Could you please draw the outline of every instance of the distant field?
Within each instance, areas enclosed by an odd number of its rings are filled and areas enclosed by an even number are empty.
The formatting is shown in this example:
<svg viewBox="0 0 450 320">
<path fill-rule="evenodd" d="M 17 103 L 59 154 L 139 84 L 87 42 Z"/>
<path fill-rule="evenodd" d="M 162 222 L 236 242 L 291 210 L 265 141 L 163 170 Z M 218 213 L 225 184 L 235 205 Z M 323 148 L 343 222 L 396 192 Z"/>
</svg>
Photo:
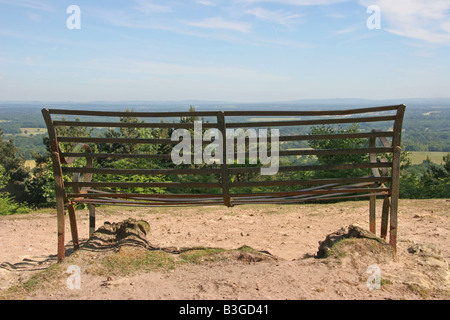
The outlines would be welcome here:
<svg viewBox="0 0 450 320">
<path fill-rule="evenodd" d="M 22 136 L 23 135 L 29 136 L 31 134 L 35 135 L 44 134 L 48 131 L 47 130 L 43 128 L 20 128 Z"/>
<path fill-rule="evenodd" d="M 446 152 L 418 152 L 412 151 L 411 153 L 410 151 L 411 164 L 420 164 L 429 156 L 432 162 L 439 164 L 443 164 L 443 157 L 448 153 Z"/>
</svg>

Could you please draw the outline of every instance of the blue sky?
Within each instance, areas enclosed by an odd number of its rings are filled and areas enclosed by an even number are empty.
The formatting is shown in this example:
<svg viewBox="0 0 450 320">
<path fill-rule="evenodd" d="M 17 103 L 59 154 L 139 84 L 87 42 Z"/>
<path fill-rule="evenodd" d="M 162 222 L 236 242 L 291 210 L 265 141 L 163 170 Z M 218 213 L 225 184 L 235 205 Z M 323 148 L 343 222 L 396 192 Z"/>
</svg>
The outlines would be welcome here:
<svg viewBox="0 0 450 320">
<path fill-rule="evenodd" d="M 450 0 L 277 0 L 132 0 L 128 1 L 84 0 L 0 0 L 0 100 L 80 101 L 107 100 L 215 100 L 245 102 L 285 101 L 299 99 L 366 98 L 373 99 L 450 97 Z M 69 30 L 65 21 L 72 15 L 66 11 L 71 4 L 80 7 L 80 29 Z M 367 22 L 374 12 L 367 12 L 367 8 L 373 5 L 380 7 L 380 29 L 368 29 Z"/>
</svg>

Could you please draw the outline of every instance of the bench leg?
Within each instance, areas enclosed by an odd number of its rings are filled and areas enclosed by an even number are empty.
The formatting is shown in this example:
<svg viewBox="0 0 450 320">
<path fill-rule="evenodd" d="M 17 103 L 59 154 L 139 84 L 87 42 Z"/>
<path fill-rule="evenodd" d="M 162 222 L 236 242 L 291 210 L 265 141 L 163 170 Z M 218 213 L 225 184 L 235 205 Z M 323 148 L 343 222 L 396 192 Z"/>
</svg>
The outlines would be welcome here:
<svg viewBox="0 0 450 320">
<path fill-rule="evenodd" d="M 369 224 L 370 232 L 374 234 L 376 233 L 376 196 L 370 196 L 369 213 Z"/>
<path fill-rule="evenodd" d="M 58 205 L 59 200 L 58 202 L 57 200 L 57 252 L 58 262 L 62 262 L 64 260 L 65 256 L 65 221 L 64 206 L 62 205 Z"/>
<path fill-rule="evenodd" d="M 393 197 L 391 201 L 390 212 L 390 236 L 389 243 L 394 249 L 396 252 L 397 236 L 397 224 L 398 204 L 398 199 L 397 199 Z"/>
<path fill-rule="evenodd" d="M 74 250 L 78 250 L 79 248 L 79 240 L 78 235 L 76 218 L 74 205 L 71 202 L 68 206 L 68 210 L 70 223 L 72 238 L 73 243 L 74 247 Z"/>
<path fill-rule="evenodd" d="M 389 217 L 390 204 L 390 200 L 388 196 L 384 197 L 382 213 L 381 226 L 380 237 L 386 240 L 388 227 Z"/>
<path fill-rule="evenodd" d="M 399 186 L 400 166 L 400 158 L 401 148 L 397 146 L 394 148 L 393 157 L 392 177 L 391 192 L 390 219 L 390 238 L 389 242 L 396 252 L 397 237 L 398 217 Z"/>
<path fill-rule="evenodd" d="M 89 204 L 89 237 L 93 236 L 92 235 L 95 231 L 95 206 L 91 204 Z"/>
</svg>

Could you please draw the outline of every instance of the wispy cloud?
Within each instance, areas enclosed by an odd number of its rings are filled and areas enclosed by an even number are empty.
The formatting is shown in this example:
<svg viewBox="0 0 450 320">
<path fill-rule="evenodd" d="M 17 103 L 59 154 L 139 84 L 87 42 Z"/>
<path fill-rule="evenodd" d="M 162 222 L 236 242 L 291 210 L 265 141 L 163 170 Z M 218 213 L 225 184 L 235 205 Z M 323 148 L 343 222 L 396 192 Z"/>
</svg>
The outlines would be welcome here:
<svg viewBox="0 0 450 320">
<path fill-rule="evenodd" d="M 196 2 L 199 4 L 207 6 L 216 6 L 216 3 L 212 2 L 214 1 L 204 0 L 197 0 Z"/>
<path fill-rule="evenodd" d="M 450 44 L 450 1 L 446 0 L 398 0 L 394 1 L 386 0 L 360 0 L 360 3 L 365 6 L 373 5 L 377 5 L 381 8 L 382 23 L 383 29 L 397 35 L 422 40 L 430 43 L 441 44 Z"/>
<path fill-rule="evenodd" d="M 247 33 L 251 31 L 251 25 L 247 23 L 232 21 L 228 21 L 221 17 L 213 17 L 202 20 L 192 21 L 181 20 L 181 22 L 186 25 L 191 26 L 210 29 L 221 29 L 237 31 Z"/>
<path fill-rule="evenodd" d="M 264 20 L 262 21 L 273 22 L 284 26 L 289 27 L 299 18 L 303 16 L 300 14 L 296 14 L 279 10 L 276 11 L 264 9 L 260 7 L 249 9 L 244 12 L 247 14 L 252 15 L 259 19 Z"/>
<path fill-rule="evenodd" d="M 361 29 L 361 27 L 359 26 L 352 26 L 347 28 L 334 31 L 333 34 L 338 35 L 348 34 L 352 33 Z"/>
<path fill-rule="evenodd" d="M 55 10 L 53 7 L 46 2 L 37 0 L 0 0 L 0 4 L 4 4 L 17 6 L 22 7 L 39 10 L 43 11 L 54 12 Z"/>
<path fill-rule="evenodd" d="M 350 0 L 242 0 L 248 3 L 259 3 L 264 2 L 271 3 L 284 4 L 300 6 L 310 6 L 325 5 L 329 5 L 337 3 L 346 2 Z"/>
<path fill-rule="evenodd" d="M 137 6 L 133 7 L 143 13 L 147 15 L 154 13 L 160 13 L 171 12 L 172 10 L 173 9 L 169 6 L 165 5 L 159 5 L 147 0 L 136 0 Z"/>
</svg>

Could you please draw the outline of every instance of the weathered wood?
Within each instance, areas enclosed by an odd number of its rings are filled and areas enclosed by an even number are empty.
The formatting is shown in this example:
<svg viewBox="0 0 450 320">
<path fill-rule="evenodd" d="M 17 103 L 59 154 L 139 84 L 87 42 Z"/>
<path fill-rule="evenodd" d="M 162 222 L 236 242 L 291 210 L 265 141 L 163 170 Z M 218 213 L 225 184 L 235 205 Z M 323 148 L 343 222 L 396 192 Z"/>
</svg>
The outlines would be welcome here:
<svg viewBox="0 0 450 320">
<path fill-rule="evenodd" d="M 401 129 L 405 109 L 405 105 L 339 110 L 289 111 L 226 111 L 184 112 L 126 112 L 44 109 L 42 113 L 48 129 L 53 165 L 57 203 L 58 231 L 58 261 L 64 259 L 64 204 L 68 209 L 74 246 L 79 246 L 74 203 L 88 203 L 90 213 L 89 234 L 95 230 L 95 205 L 106 204 L 138 206 L 200 206 L 224 204 L 228 206 L 256 203 L 268 203 L 283 204 L 369 197 L 369 226 L 372 233 L 376 230 L 376 199 L 378 195 L 384 198 L 381 223 L 381 235 L 386 237 L 389 219 L 390 243 L 395 248 L 397 240 L 397 212 L 398 208 Z M 369 139 L 368 148 L 281 150 L 277 153 L 281 157 L 300 156 L 369 155 L 369 163 L 349 163 L 326 165 L 298 165 L 278 167 L 278 173 L 339 170 L 372 169 L 373 176 L 354 178 L 282 180 L 284 178 L 255 181 L 239 181 L 240 174 L 261 172 L 261 167 L 246 165 L 231 167 L 227 164 L 227 129 L 263 128 L 381 122 L 393 121 L 393 131 L 374 131 L 344 134 L 292 135 L 279 137 L 279 142 L 345 139 Z M 171 160 L 171 154 L 147 154 L 103 153 L 91 152 L 90 144 L 119 143 L 129 145 L 136 144 L 175 145 L 180 142 L 169 139 L 149 138 L 58 137 L 56 127 L 143 128 L 195 129 L 193 123 L 164 122 L 159 119 L 187 117 L 208 117 L 208 122 L 202 124 L 202 129 L 215 128 L 222 134 L 222 161 L 209 167 L 185 167 L 161 169 L 141 168 L 94 168 L 95 159 L 150 159 Z M 217 182 L 113 182 L 91 181 L 94 176 L 107 174 L 123 176 L 130 175 L 216 175 Z M 134 187 L 153 188 L 202 188 L 207 192 L 199 194 L 134 194 L 125 189 Z M 63 115 L 89 117 L 78 121 L 52 119 L 52 115 Z M 61 152 L 60 143 L 79 143 L 72 152 Z M 78 158 L 86 159 L 88 165 L 82 168 L 70 166 Z M 141 119 L 139 123 L 124 123 L 118 118 L 131 116 Z M 241 187 L 258 188 L 258 192 L 231 192 Z M 231 150 L 230 154 L 236 159 L 242 156 L 249 157 L 249 151 L 242 153 Z M 263 121 L 241 121 L 248 116 L 261 116 Z M 393 162 L 378 158 L 381 154 L 393 154 Z M 284 186 L 299 186 L 297 191 L 282 191 Z M 64 183 L 63 174 L 73 174 L 72 181 Z M 194 152 L 189 155 L 195 160 L 199 153 L 194 142 Z M 209 194 L 211 188 L 218 189 L 222 193 Z M 271 119 L 285 116 L 290 118 L 285 120 Z M 248 136 L 243 139 L 247 146 L 250 141 Z M 212 143 L 202 139 L 202 146 Z M 66 188 L 72 188 L 72 193 L 66 193 Z M 232 174 L 236 181 L 229 181 Z M 235 136 L 232 140 L 242 139 Z M 377 148 L 377 138 L 380 143 Z"/>
<path fill-rule="evenodd" d="M 391 196 L 390 219 L 390 238 L 389 243 L 396 249 L 398 226 L 398 208 L 399 190 L 399 186 L 400 180 L 399 182 L 400 170 L 400 158 L 401 148 L 397 145 L 394 150 L 393 159 L 392 177 L 391 190 Z"/>
<path fill-rule="evenodd" d="M 375 235 L 376 231 L 376 196 L 370 196 L 369 203 L 369 228 L 370 232 L 374 233 Z"/>
<path fill-rule="evenodd" d="M 227 139 L 226 126 L 225 121 L 224 112 L 217 112 L 217 121 L 219 125 L 219 129 L 222 134 L 222 157 L 220 167 L 221 168 L 222 186 L 223 200 L 226 206 L 229 207 L 233 206 L 231 202 L 229 182 L 229 177 L 227 161 L 226 159 L 227 155 Z"/>
<path fill-rule="evenodd" d="M 107 197 L 112 198 L 135 199 L 148 198 L 155 199 L 167 199 L 167 201 L 176 201 L 188 199 L 194 199 L 198 198 L 198 200 L 204 199 L 213 200 L 221 199 L 223 194 L 146 194 L 124 193 L 116 193 L 100 192 L 98 193 L 89 193 L 85 194 L 81 193 L 68 193 L 67 196 L 71 198 L 103 198 Z M 336 189 L 330 189 L 328 190 L 316 190 L 280 192 L 269 192 L 247 193 L 234 193 L 231 195 L 235 198 L 242 198 L 247 197 L 251 198 L 266 197 L 275 197 L 279 196 L 286 197 L 303 195 L 337 193 Z M 354 193 L 381 192 L 379 191 L 390 192 L 390 188 L 351 188 L 347 189 L 338 189 L 339 193 Z"/>
<path fill-rule="evenodd" d="M 390 200 L 388 196 L 385 196 L 383 202 L 382 214 L 381 223 L 380 237 L 386 240 L 388 227 L 389 220 Z"/>
<path fill-rule="evenodd" d="M 293 126 L 316 125 L 334 124 L 353 123 L 375 122 L 388 121 L 392 121 L 396 119 L 396 116 L 376 116 L 372 117 L 345 118 L 333 119 L 327 119 L 309 120 L 287 121 L 275 121 L 257 122 L 235 123 L 231 123 L 227 124 L 227 128 L 239 128 L 262 127 L 272 127 Z"/>
<path fill-rule="evenodd" d="M 61 167 L 61 163 L 57 152 L 52 152 L 52 158 L 54 174 L 55 194 L 56 198 L 57 216 L 57 225 L 58 247 L 58 261 L 62 261 L 65 256 L 65 249 L 64 247 L 65 243 L 64 239 L 65 227 L 65 221 L 64 208 L 65 198 L 64 184 L 62 176 Z"/>
<path fill-rule="evenodd" d="M 95 231 L 95 226 L 96 222 L 95 215 L 95 206 L 94 204 L 90 204 L 88 205 L 89 209 L 89 236 L 91 237 L 92 235 Z"/>
<path fill-rule="evenodd" d="M 360 114 L 396 110 L 403 105 L 393 105 L 391 106 L 385 106 L 365 108 L 358 108 L 343 110 L 304 111 L 224 111 L 224 116 L 318 116 L 341 115 Z M 51 114 L 87 116 L 116 117 L 129 117 L 130 113 L 136 117 L 153 117 L 157 118 L 172 117 L 183 117 L 196 116 L 200 117 L 205 116 L 216 117 L 217 112 L 213 111 L 177 112 L 150 112 L 104 111 L 82 110 L 52 109 L 45 109 Z"/>
<path fill-rule="evenodd" d="M 62 169 L 63 173 L 84 173 L 107 174 L 134 175 L 193 175 L 216 174 L 222 174 L 222 168 L 206 168 L 184 169 L 121 169 L 99 168 L 63 167 Z M 375 163 L 344 164 L 332 165 L 313 165 L 291 166 L 278 167 L 278 172 L 305 171 L 326 170 L 341 170 L 361 168 L 388 168 L 392 167 L 392 163 L 384 162 L 385 163 L 377 162 Z M 231 174 L 244 173 L 255 173 L 260 172 L 261 168 L 259 167 L 238 167 L 236 168 L 228 168 L 228 172 Z"/>
<path fill-rule="evenodd" d="M 362 182 L 366 182 L 381 183 L 390 182 L 391 178 L 385 177 L 376 178 L 370 177 L 365 178 L 352 178 L 318 179 L 296 180 L 288 180 L 284 181 L 280 180 L 274 181 L 266 181 L 244 182 L 238 182 L 230 183 L 230 188 L 241 187 L 252 187 L 275 186 L 298 185 L 315 185 L 332 183 L 343 184 L 355 183 Z"/>
<path fill-rule="evenodd" d="M 86 187 L 103 188 L 107 187 L 120 188 L 143 188 L 147 187 L 164 188 L 221 188 L 223 184 L 219 183 L 208 183 L 188 182 L 182 183 L 184 182 L 66 182 L 64 186 L 71 188 L 80 188 Z"/>
<path fill-rule="evenodd" d="M 68 209 L 70 225 L 72 237 L 73 247 L 74 245 L 74 250 L 78 250 L 79 248 L 79 242 L 77 226 L 75 211 L 75 209 L 73 203 L 69 203 L 67 207 Z"/>
<path fill-rule="evenodd" d="M 53 125 L 56 126 L 82 127 L 89 127 L 112 128 L 173 128 L 194 129 L 194 123 L 169 123 L 159 122 L 151 123 L 141 122 L 137 123 L 119 122 L 98 122 L 76 121 L 53 121 Z M 203 123 L 202 126 L 204 128 L 217 128 L 217 124 L 207 123 Z"/>
</svg>

